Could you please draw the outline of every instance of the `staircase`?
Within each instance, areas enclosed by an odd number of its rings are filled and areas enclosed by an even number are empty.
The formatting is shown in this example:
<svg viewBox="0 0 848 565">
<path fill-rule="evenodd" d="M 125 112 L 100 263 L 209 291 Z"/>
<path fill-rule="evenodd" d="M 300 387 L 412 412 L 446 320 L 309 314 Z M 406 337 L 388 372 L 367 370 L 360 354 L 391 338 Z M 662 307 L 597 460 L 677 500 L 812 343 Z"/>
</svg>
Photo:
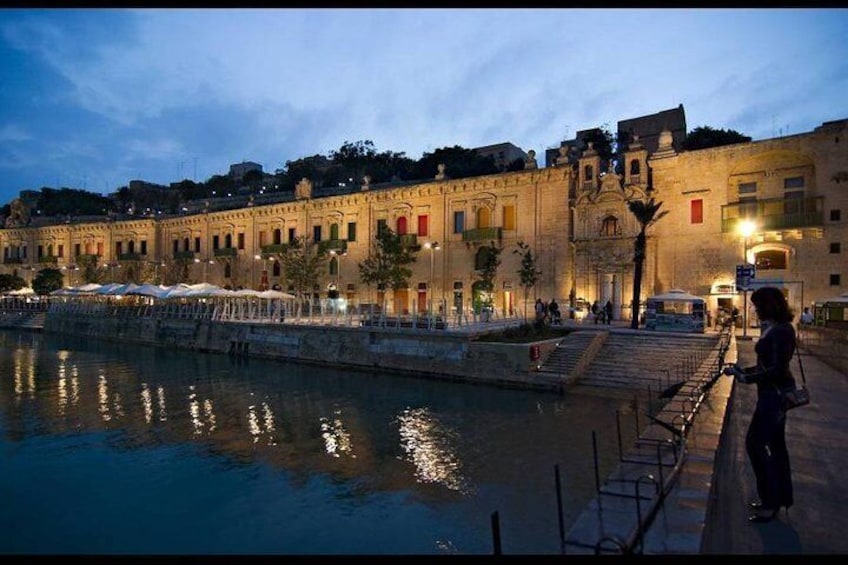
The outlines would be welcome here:
<svg viewBox="0 0 848 565">
<path fill-rule="evenodd" d="M 581 331 L 571 333 L 566 336 L 543 362 L 538 372 L 558 377 L 568 382 L 576 378 L 585 367 L 591 362 L 594 355 L 602 346 L 609 332 Z"/>
</svg>

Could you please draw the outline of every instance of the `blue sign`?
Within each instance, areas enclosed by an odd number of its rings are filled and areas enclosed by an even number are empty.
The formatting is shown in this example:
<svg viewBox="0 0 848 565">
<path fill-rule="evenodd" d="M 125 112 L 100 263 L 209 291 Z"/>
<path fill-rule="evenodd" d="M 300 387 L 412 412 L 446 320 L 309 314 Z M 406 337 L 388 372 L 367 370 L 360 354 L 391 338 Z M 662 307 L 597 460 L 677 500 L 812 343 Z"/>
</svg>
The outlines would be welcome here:
<svg viewBox="0 0 848 565">
<path fill-rule="evenodd" d="M 756 270 L 754 265 L 746 264 L 737 265 L 736 272 L 736 285 L 737 289 L 746 290 L 748 289 L 751 283 L 751 279 L 754 279 Z"/>
</svg>

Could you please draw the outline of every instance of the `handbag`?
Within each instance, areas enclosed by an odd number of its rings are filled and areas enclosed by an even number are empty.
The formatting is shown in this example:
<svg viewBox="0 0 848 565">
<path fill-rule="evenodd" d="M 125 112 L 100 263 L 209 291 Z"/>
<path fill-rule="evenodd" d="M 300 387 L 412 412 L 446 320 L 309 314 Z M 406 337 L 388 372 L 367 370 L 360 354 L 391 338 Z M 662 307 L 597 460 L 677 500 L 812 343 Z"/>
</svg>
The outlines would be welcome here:
<svg viewBox="0 0 848 565">
<path fill-rule="evenodd" d="M 806 385 L 805 375 L 799 351 L 796 345 L 796 351 L 802 379 L 802 385 L 787 388 L 782 390 L 782 394 L 784 402 L 784 407 L 786 411 L 799 407 L 804 406 L 810 403 L 810 395 Z"/>
</svg>

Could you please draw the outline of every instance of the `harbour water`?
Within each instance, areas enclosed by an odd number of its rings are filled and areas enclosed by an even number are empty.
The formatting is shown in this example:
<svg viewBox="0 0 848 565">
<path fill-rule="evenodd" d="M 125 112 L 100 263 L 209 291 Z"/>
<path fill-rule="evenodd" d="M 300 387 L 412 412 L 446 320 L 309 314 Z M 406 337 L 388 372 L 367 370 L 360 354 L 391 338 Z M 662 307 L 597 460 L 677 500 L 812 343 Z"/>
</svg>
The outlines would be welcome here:
<svg viewBox="0 0 848 565">
<path fill-rule="evenodd" d="M 563 395 L 272 361 L 78 339 L 47 334 L 1 330 L 0 335 L 0 547 L 0 554 L 487 554 L 493 552 L 492 513 L 498 512 L 502 550 L 506 554 L 560 553 L 560 540 L 554 466 L 559 466 L 565 532 L 595 494 L 592 431 L 596 435 L 600 477 L 606 477 L 618 460 L 617 410 L 625 423 L 632 421 L 632 396 L 605 391 L 572 389 Z M 622 425 L 623 444 L 630 445 L 636 430 Z"/>
</svg>

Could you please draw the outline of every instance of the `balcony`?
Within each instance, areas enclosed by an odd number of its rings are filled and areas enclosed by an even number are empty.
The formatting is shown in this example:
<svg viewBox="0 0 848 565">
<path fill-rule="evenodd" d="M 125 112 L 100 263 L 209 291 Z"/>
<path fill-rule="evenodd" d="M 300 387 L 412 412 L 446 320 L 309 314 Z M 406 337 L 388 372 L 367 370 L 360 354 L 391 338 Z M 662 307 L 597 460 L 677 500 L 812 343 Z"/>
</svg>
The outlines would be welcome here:
<svg viewBox="0 0 848 565">
<path fill-rule="evenodd" d="M 400 243 L 403 248 L 413 248 L 418 246 L 417 241 L 417 234 L 404 234 L 399 236 L 400 238 Z"/>
<path fill-rule="evenodd" d="M 330 251 L 335 251 L 338 253 L 345 253 L 347 250 L 347 241 L 339 239 L 332 239 L 319 242 L 319 253 L 327 253 Z"/>
<path fill-rule="evenodd" d="M 191 251 L 178 251 L 173 254 L 173 259 L 176 260 L 189 261 L 193 261 L 195 257 L 195 252 Z"/>
<path fill-rule="evenodd" d="M 279 255 L 281 256 L 286 254 L 290 245 L 281 243 L 279 244 L 270 244 L 261 246 L 261 255 L 263 259 L 267 259 L 274 255 Z"/>
<path fill-rule="evenodd" d="M 49 264 L 54 265 L 58 264 L 58 257 L 50 255 L 44 255 L 38 258 L 38 264 Z"/>
<path fill-rule="evenodd" d="M 804 228 L 823 227 L 824 223 L 823 197 L 810 197 L 806 198 L 786 198 L 768 199 L 745 202 L 738 202 L 722 206 L 722 233 L 733 233 L 738 231 L 740 222 L 746 219 L 753 220 L 757 223 L 757 231 L 775 231 Z"/>
<path fill-rule="evenodd" d="M 139 253 L 120 253 L 117 257 L 118 261 L 141 261 L 143 256 Z"/>
<path fill-rule="evenodd" d="M 224 248 L 214 249 L 213 253 L 215 257 L 237 257 L 237 249 L 232 247 L 228 248 Z"/>
<path fill-rule="evenodd" d="M 21 264 L 23 263 L 22 258 L 18 257 L 7 257 L 5 258 L 4 259 L 4 264 Z"/>
<path fill-rule="evenodd" d="M 96 254 L 78 254 L 76 257 L 76 263 L 83 263 L 90 262 L 95 264 L 100 260 L 100 255 Z"/>
<path fill-rule="evenodd" d="M 462 234 L 462 240 L 466 242 L 480 242 L 490 240 L 501 240 L 502 236 L 502 227 L 489 227 L 487 228 L 480 228 L 465 230 Z"/>
</svg>

